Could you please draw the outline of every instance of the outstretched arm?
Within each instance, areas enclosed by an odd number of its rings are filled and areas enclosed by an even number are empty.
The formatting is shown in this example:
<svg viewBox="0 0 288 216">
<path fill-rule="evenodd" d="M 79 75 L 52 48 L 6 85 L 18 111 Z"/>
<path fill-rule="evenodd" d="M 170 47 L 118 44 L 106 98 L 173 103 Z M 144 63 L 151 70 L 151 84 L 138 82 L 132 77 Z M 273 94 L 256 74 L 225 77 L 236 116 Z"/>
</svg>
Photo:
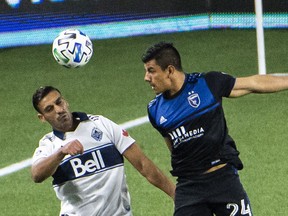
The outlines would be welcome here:
<svg viewBox="0 0 288 216">
<path fill-rule="evenodd" d="M 41 183 L 42 182 L 49 177 L 54 174 L 62 160 L 65 156 L 69 154 L 71 155 L 82 154 L 83 152 L 83 147 L 81 143 L 77 140 L 75 140 L 68 143 L 53 154 L 47 157 L 39 159 L 33 165 L 32 163 L 31 172 L 33 181 L 37 183 Z"/>
<path fill-rule="evenodd" d="M 288 76 L 263 75 L 253 75 L 253 76 L 237 78 L 234 86 L 229 96 L 230 97 L 238 97 L 246 95 L 252 93 L 270 93 L 277 92 L 288 89 Z"/>
<path fill-rule="evenodd" d="M 123 154 L 124 156 L 138 171 L 152 184 L 163 191 L 168 195 L 174 200 L 175 192 L 175 184 L 166 176 L 163 173 L 149 158 L 147 158 L 140 148 L 136 143 L 133 143 Z"/>
</svg>

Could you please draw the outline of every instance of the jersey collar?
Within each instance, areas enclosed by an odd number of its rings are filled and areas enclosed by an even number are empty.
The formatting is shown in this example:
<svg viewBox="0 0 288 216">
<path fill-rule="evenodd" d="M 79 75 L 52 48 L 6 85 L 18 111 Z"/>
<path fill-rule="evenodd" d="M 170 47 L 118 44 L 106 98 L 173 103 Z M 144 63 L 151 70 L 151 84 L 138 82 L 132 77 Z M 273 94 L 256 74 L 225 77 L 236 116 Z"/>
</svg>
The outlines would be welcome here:
<svg viewBox="0 0 288 216">
<path fill-rule="evenodd" d="M 78 119 L 76 120 L 80 120 L 80 122 L 85 121 L 89 119 L 86 113 L 80 112 L 73 112 L 72 114 L 73 118 Z M 59 138 L 63 140 L 65 139 L 65 133 L 57 130 L 53 129 L 53 134 Z"/>
</svg>

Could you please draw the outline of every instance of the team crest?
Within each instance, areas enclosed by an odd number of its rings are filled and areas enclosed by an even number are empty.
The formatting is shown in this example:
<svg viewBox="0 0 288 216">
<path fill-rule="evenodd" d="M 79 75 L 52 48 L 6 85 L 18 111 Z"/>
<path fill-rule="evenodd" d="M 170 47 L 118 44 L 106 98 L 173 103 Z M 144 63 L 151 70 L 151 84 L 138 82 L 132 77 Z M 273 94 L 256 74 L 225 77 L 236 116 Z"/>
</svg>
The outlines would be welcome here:
<svg viewBox="0 0 288 216">
<path fill-rule="evenodd" d="M 93 128 L 91 133 L 91 137 L 95 139 L 96 141 L 100 141 L 102 139 L 103 133 L 102 131 L 96 128 Z"/>
<path fill-rule="evenodd" d="M 200 98 L 198 94 L 199 93 L 194 93 L 187 98 L 190 105 L 194 108 L 195 108 L 199 107 L 200 103 Z"/>
</svg>

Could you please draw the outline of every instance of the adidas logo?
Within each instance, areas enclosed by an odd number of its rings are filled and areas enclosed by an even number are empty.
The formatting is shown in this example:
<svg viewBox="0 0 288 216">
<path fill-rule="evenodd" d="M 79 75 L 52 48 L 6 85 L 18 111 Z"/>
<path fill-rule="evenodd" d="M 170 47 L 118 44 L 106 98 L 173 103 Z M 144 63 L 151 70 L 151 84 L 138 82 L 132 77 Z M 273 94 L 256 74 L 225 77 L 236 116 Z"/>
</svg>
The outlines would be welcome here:
<svg viewBox="0 0 288 216">
<path fill-rule="evenodd" d="M 162 124 L 166 122 L 168 120 L 163 116 L 161 116 L 160 119 L 160 124 Z"/>
</svg>

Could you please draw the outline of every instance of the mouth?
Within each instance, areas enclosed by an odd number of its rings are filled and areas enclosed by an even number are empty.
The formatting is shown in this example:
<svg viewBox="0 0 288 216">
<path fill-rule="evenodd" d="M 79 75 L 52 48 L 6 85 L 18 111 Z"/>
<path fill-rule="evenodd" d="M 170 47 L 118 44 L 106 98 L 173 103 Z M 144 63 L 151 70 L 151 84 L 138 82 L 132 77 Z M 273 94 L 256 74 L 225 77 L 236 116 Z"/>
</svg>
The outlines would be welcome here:
<svg viewBox="0 0 288 216">
<path fill-rule="evenodd" d="M 151 83 L 149 83 L 149 84 L 153 91 L 155 89 L 155 85 L 154 85 Z"/>
<path fill-rule="evenodd" d="M 63 122 L 67 121 L 68 120 L 68 116 L 65 112 L 65 114 L 63 114 L 58 117 L 58 121 Z"/>
<path fill-rule="evenodd" d="M 156 91 L 157 87 L 151 82 L 149 81 L 148 83 L 153 91 Z"/>
</svg>

